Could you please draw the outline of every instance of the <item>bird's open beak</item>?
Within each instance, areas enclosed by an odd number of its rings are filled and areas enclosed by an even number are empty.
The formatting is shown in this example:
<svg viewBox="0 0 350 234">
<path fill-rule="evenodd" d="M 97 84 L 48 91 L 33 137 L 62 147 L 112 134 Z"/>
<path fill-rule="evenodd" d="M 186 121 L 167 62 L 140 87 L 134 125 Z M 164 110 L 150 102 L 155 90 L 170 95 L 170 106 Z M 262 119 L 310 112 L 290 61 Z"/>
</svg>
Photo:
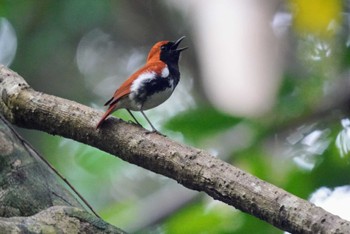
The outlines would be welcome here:
<svg viewBox="0 0 350 234">
<path fill-rule="evenodd" d="M 183 39 L 185 39 L 185 36 L 183 36 L 177 40 L 172 47 L 172 49 L 177 51 L 180 52 L 185 50 L 189 48 L 188 47 L 178 48 L 177 48 Z"/>
</svg>

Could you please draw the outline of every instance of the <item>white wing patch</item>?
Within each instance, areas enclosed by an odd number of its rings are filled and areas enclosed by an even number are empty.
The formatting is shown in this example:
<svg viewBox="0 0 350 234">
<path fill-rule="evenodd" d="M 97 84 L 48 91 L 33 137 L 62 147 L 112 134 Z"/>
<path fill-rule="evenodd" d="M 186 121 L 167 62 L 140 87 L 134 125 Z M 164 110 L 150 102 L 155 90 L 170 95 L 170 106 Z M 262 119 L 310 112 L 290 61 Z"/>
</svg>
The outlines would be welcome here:
<svg viewBox="0 0 350 234">
<path fill-rule="evenodd" d="M 158 73 L 150 71 L 141 74 L 134 80 L 130 88 L 130 92 L 129 99 L 132 101 L 123 104 L 123 108 L 126 108 L 132 110 L 136 110 L 136 111 L 140 110 L 141 106 L 138 106 L 138 103 L 135 102 L 135 98 L 138 94 L 139 96 L 139 92 L 142 88 L 142 85 L 146 82 L 156 78 Z M 145 110 L 158 106 L 170 97 L 174 89 L 172 80 L 170 80 L 171 84 L 170 82 L 171 87 L 164 90 L 163 91 L 154 93 L 152 96 L 147 97 L 142 107 Z M 170 72 L 167 65 L 161 71 L 161 72 L 160 76 L 165 79 L 169 78 Z"/>
<path fill-rule="evenodd" d="M 165 78 L 168 77 L 170 72 L 169 71 L 168 66 L 166 66 L 162 69 L 161 76 L 161 77 Z"/>
<path fill-rule="evenodd" d="M 156 73 L 154 72 L 145 72 L 147 73 L 143 73 L 136 78 L 133 82 L 130 89 L 131 92 L 134 92 L 138 90 L 142 84 L 143 83 L 147 80 L 153 79 L 156 75 Z"/>
</svg>

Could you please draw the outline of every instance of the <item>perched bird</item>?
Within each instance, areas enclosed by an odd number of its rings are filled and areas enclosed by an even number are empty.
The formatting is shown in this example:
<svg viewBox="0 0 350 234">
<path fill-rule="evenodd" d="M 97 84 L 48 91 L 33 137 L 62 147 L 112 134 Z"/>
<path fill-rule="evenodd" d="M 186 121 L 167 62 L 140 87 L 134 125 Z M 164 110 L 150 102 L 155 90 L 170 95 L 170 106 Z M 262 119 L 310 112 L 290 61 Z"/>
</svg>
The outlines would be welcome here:
<svg viewBox="0 0 350 234">
<path fill-rule="evenodd" d="M 155 44 L 150 51 L 147 58 L 146 64 L 127 79 L 115 92 L 112 98 L 104 104 L 110 106 L 97 124 L 96 129 L 99 128 L 104 121 L 110 114 L 119 109 L 125 108 L 136 122 L 136 123 L 140 125 L 136 118 L 134 116 L 131 111 L 140 111 L 152 128 L 152 132 L 158 132 L 144 113 L 143 111 L 153 108 L 161 104 L 171 96 L 180 79 L 179 65 L 178 65 L 180 53 L 189 47 L 178 48 L 179 44 L 185 38 L 184 36 L 175 41 L 161 41 Z"/>
</svg>

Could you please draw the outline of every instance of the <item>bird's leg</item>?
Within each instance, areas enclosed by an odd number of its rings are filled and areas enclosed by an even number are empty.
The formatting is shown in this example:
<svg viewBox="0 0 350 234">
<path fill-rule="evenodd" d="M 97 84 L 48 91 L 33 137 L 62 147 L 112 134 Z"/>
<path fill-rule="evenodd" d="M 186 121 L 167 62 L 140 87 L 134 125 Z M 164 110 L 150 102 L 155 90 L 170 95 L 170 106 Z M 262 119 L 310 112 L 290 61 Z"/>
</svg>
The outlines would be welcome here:
<svg viewBox="0 0 350 234">
<path fill-rule="evenodd" d="M 160 135 L 165 136 L 165 135 L 161 133 L 155 128 L 147 117 L 144 113 L 143 110 L 140 110 L 140 111 L 147 121 L 152 128 L 152 131 L 147 132 L 146 134 L 153 133 L 154 133 L 154 132 L 159 134 Z"/>
<path fill-rule="evenodd" d="M 126 109 L 130 115 L 131 115 L 134 120 L 136 124 L 142 127 L 142 126 L 137 120 L 130 110 L 128 109 Z M 133 123 L 132 120 L 131 122 Z"/>
</svg>

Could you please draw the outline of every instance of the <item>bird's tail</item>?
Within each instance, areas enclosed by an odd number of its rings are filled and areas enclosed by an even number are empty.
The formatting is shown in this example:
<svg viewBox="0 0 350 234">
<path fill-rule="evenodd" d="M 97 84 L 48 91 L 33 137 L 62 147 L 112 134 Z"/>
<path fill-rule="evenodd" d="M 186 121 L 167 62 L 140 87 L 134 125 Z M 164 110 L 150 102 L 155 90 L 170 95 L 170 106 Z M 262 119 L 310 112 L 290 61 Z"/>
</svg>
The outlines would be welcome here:
<svg viewBox="0 0 350 234">
<path fill-rule="evenodd" d="M 114 111 L 115 111 L 116 104 L 113 105 L 112 104 L 104 114 L 96 126 L 96 129 L 98 129 L 107 117 Z"/>
</svg>

